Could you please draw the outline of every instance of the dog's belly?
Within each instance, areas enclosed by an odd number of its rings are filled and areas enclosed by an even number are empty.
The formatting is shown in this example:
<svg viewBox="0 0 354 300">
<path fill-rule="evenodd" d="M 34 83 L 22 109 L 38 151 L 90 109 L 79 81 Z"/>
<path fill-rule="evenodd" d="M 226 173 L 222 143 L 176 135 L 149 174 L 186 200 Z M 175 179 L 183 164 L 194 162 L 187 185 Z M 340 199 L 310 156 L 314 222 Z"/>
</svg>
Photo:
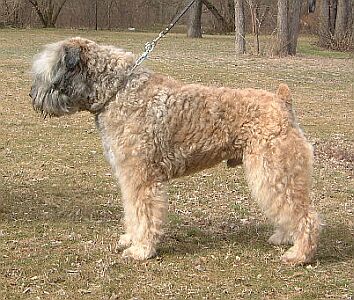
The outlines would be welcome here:
<svg viewBox="0 0 354 300">
<path fill-rule="evenodd" d="M 195 149 L 193 152 L 193 149 L 185 149 L 181 148 L 177 149 L 175 148 L 173 153 L 171 152 L 162 159 L 160 163 L 163 167 L 164 171 L 169 178 L 174 178 L 189 175 L 202 170 L 213 167 L 224 160 L 229 159 L 235 157 L 235 152 L 226 151 L 225 149 Z"/>
</svg>

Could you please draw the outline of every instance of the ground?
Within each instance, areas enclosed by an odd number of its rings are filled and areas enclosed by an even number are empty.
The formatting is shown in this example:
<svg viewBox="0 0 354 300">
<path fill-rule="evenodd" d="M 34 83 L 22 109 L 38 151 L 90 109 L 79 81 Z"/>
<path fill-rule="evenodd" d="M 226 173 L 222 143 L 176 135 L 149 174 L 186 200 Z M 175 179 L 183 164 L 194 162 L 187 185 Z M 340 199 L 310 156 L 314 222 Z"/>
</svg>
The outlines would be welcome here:
<svg viewBox="0 0 354 300">
<path fill-rule="evenodd" d="M 144 43 L 154 38 L 156 34 L 74 30 L 3 30 L 0 36 L 0 299 L 281 299 L 351 299 L 353 294 L 354 246 L 354 136 L 353 61 L 348 54 L 323 51 L 312 45 L 313 39 L 301 36 L 298 57 L 284 59 L 248 56 L 236 59 L 233 53 L 233 36 L 207 36 L 199 40 L 186 39 L 184 35 L 170 34 L 161 41 L 146 64 L 153 70 L 169 74 L 186 82 L 199 82 L 221 86 L 262 88 L 275 91 L 281 81 L 287 83 L 292 91 L 298 118 L 308 138 L 315 146 L 315 165 L 312 195 L 313 200 L 325 223 L 320 246 L 314 262 L 306 266 L 292 267 L 281 265 L 279 258 L 286 248 L 268 245 L 267 240 L 273 231 L 251 198 L 241 168 L 229 169 L 223 164 L 195 175 L 173 181 L 169 189 L 169 217 L 165 236 L 158 250 L 158 257 L 145 262 L 124 262 L 117 248 L 117 238 L 122 231 L 122 209 L 119 190 L 103 157 L 101 144 L 91 115 L 87 113 L 55 119 L 43 120 L 33 112 L 29 98 L 31 58 L 43 44 L 72 36 L 81 36 L 141 53 Z"/>
</svg>

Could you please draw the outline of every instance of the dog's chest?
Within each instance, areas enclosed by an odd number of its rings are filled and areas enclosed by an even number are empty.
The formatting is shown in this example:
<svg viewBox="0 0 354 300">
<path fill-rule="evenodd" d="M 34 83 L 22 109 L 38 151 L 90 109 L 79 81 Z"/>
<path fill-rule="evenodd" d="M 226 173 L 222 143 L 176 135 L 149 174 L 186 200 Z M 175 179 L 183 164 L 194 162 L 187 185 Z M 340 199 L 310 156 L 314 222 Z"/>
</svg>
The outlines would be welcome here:
<svg viewBox="0 0 354 300">
<path fill-rule="evenodd" d="M 109 163 L 114 171 L 116 171 L 116 158 L 114 152 L 112 148 L 112 137 L 109 136 L 104 120 L 104 119 L 101 115 L 97 115 L 95 120 L 96 124 L 96 126 L 100 134 L 105 155 L 106 159 Z"/>
</svg>

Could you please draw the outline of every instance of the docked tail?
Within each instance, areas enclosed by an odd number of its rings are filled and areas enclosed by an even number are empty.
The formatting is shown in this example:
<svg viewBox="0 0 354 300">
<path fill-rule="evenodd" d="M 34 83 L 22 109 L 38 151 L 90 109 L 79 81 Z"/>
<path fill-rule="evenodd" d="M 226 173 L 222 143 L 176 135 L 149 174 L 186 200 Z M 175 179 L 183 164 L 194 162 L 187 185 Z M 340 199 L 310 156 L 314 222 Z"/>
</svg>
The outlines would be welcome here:
<svg viewBox="0 0 354 300">
<path fill-rule="evenodd" d="M 285 104 L 287 104 L 291 106 L 292 102 L 292 100 L 290 91 L 289 87 L 285 84 L 280 84 L 276 93 L 277 96 L 281 99 L 287 103 Z"/>
<path fill-rule="evenodd" d="M 292 99 L 289 87 L 285 84 L 281 83 L 278 88 L 277 93 L 276 91 L 276 96 L 282 100 L 283 101 L 284 101 L 286 107 L 289 113 L 289 117 L 292 122 L 293 123 L 297 123 L 295 113 L 292 106 Z"/>
</svg>

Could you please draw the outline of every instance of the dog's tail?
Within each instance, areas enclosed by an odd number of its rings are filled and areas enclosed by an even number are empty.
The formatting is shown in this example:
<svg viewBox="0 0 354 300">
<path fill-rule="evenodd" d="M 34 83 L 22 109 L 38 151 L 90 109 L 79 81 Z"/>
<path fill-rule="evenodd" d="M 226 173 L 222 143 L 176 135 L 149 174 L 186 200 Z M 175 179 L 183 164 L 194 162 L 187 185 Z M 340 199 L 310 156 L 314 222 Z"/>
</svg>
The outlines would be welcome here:
<svg viewBox="0 0 354 300">
<path fill-rule="evenodd" d="M 289 117 L 292 122 L 293 123 L 297 123 L 296 117 L 293 106 L 292 105 L 292 98 L 291 93 L 289 87 L 285 84 L 281 83 L 278 88 L 277 93 L 276 91 L 276 96 L 286 103 L 285 104 L 285 105 L 289 113 Z"/>
<path fill-rule="evenodd" d="M 276 94 L 279 98 L 286 102 L 286 104 L 290 105 L 290 107 L 292 103 L 292 99 L 289 87 L 285 84 L 281 83 L 279 86 L 277 91 Z"/>
</svg>

